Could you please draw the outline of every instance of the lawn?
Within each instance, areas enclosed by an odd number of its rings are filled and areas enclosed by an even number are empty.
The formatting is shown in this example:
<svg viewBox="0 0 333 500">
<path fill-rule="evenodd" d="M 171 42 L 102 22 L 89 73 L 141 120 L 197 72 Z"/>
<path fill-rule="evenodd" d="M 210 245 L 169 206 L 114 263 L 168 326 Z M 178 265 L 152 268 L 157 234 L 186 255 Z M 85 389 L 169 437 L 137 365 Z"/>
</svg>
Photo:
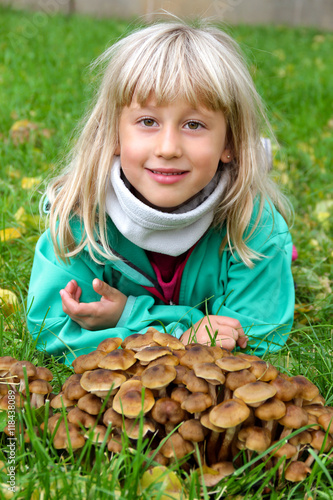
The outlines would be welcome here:
<svg viewBox="0 0 333 500">
<path fill-rule="evenodd" d="M 61 160 L 68 150 L 71 136 L 86 108 L 94 89 L 96 77 L 88 71 L 88 64 L 120 36 L 132 29 L 133 24 L 119 20 L 95 20 L 78 16 L 68 17 L 50 14 L 41 16 L 0 8 L 0 129 L 1 285 L 3 299 L 0 315 L 0 354 L 29 360 L 39 365 L 47 364 L 55 376 L 55 391 L 72 371 L 35 349 L 26 327 L 26 297 L 35 244 L 46 223 L 39 215 L 39 200 L 48 179 L 54 175 Z M 328 405 L 333 406 L 333 307 L 332 292 L 333 234 L 332 230 L 333 198 L 333 53 L 332 48 L 333 34 L 311 29 L 264 26 L 252 27 L 226 27 L 240 44 L 245 54 L 258 89 L 265 102 L 279 145 L 274 147 L 274 166 L 272 174 L 290 198 L 295 210 L 295 219 L 291 232 L 299 255 L 293 266 L 296 294 L 295 324 L 287 345 L 279 354 L 266 358 L 289 375 L 303 374 L 318 386 Z M 18 441 L 16 451 L 16 483 L 20 490 L 12 498 L 129 498 L 152 498 L 152 493 L 137 493 L 144 466 L 143 442 L 138 444 L 138 452 L 133 455 L 127 451 L 110 461 L 103 449 L 85 448 L 81 454 L 60 455 L 52 448 L 45 434 L 40 439 L 34 432 L 34 426 L 45 419 L 45 407 L 37 412 L 27 412 L 23 418 L 30 423 L 30 446 Z M 310 498 L 333 499 L 332 458 L 321 455 L 307 480 L 299 484 L 281 483 L 277 489 L 270 486 L 271 474 L 260 467 L 247 467 L 223 482 L 215 498 Z M 197 476 L 188 477 L 183 471 L 182 478 L 187 498 L 198 498 Z M 7 483 L 7 474 L 0 466 L 0 483 Z M 0 447 L 4 451 L 6 436 L 1 432 Z M 156 498 L 162 498 L 162 491 L 158 487 L 155 492 Z M 6 464 L 6 454 L 1 450 L 0 459 Z M 11 498 L 4 493 L 0 488 L 0 498 Z M 202 498 L 208 498 L 208 492 L 202 491 Z"/>
</svg>

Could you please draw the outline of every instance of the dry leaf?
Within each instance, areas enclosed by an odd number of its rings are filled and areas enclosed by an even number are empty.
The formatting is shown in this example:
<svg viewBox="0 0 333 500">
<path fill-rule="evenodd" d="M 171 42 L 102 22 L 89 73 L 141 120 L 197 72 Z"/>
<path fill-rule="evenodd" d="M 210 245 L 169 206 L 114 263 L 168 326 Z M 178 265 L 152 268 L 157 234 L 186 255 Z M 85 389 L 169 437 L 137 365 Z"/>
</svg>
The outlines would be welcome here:
<svg viewBox="0 0 333 500">
<path fill-rule="evenodd" d="M 9 242 L 16 239 L 21 238 L 22 236 L 21 232 L 17 229 L 15 228 L 6 228 L 1 230 L 0 231 L 0 241 L 3 242 Z"/>
<path fill-rule="evenodd" d="M 17 307 L 19 303 L 19 301 L 17 297 L 12 291 L 5 289 L 0 289 L 0 306 L 2 309 L 5 315 L 7 316 L 13 313 Z"/>
<path fill-rule="evenodd" d="M 23 177 L 21 182 L 21 186 L 22 188 L 28 190 L 37 187 L 42 182 L 42 178 L 40 177 Z"/>
</svg>

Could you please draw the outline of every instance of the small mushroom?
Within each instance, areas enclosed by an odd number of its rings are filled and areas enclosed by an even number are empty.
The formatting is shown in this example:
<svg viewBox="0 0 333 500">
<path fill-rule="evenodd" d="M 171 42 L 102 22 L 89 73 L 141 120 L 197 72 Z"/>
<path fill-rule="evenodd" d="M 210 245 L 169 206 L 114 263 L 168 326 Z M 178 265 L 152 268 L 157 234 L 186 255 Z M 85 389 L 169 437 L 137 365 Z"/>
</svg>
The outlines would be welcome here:
<svg viewBox="0 0 333 500">
<path fill-rule="evenodd" d="M 306 479 L 307 475 L 311 473 L 311 470 L 309 466 L 307 466 L 304 462 L 296 461 L 292 461 L 288 466 L 285 471 L 285 479 L 292 482 L 298 482 L 302 481 Z"/>
<path fill-rule="evenodd" d="M 256 408 L 269 399 L 275 396 L 276 392 L 275 388 L 266 383 L 260 381 L 256 381 L 258 382 L 249 383 L 237 388 L 234 392 L 234 397 L 238 398 L 245 402 L 248 405 Z"/>
<path fill-rule="evenodd" d="M 238 425 L 245 421 L 250 416 L 250 408 L 240 400 L 232 399 L 224 401 L 212 409 L 209 416 L 210 420 L 215 426 L 225 428 L 226 432 L 224 436 L 223 442 L 218 455 L 218 460 L 223 461 L 227 460 L 228 455 L 231 444 L 237 430 Z"/>
<path fill-rule="evenodd" d="M 124 382 L 115 396 L 113 400 L 112 406 L 115 411 L 120 414 L 124 414 L 128 418 L 137 418 L 141 413 L 146 414 L 152 408 L 155 403 L 155 400 L 150 389 L 144 388 L 143 384 L 138 380 L 129 380 Z M 144 390 L 144 397 L 142 394 Z"/>
<path fill-rule="evenodd" d="M 118 349 L 110 352 L 105 357 L 101 359 L 98 366 L 101 368 L 109 370 L 121 370 L 125 371 L 136 363 L 136 359 L 133 351 L 127 350 Z"/>
<path fill-rule="evenodd" d="M 119 348 L 123 341 L 121 338 L 117 337 L 111 337 L 113 338 L 108 338 L 101 341 L 99 345 L 97 347 L 97 351 L 101 351 L 107 353 L 113 352 Z"/>
<path fill-rule="evenodd" d="M 177 425 L 181 422 L 184 421 L 187 416 L 186 410 L 182 409 L 180 403 L 170 398 L 159 398 L 155 403 L 151 411 L 151 415 L 154 420 L 159 423 L 165 426 L 166 434 L 169 434 L 174 428 Z"/>
<path fill-rule="evenodd" d="M 166 388 L 176 377 L 177 373 L 173 366 L 165 365 L 156 365 L 149 368 L 145 369 L 141 376 L 141 381 L 143 386 L 152 389 L 158 390 L 160 397 L 167 397 Z"/>
<path fill-rule="evenodd" d="M 180 459 L 189 454 L 193 451 L 193 445 L 189 442 L 183 439 L 183 438 L 178 432 L 174 432 L 171 436 L 167 438 L 167 439 L 161 447 L 160 453 L 167 458 L 171 459 L 172 458 Z"/>
<path fill-rule="evenodd" d="M 10 371 L 9 369 L 10 374 L 19 378 L 20 379 L 19 392 L 22 392 L 25 387 L 24 371 L 23 369 L 25 366 L 27 378 L 34 376 L 36 373 L 36 368 L 31 362 L 22 360 L 24 361 L 18 361 L 10 366 Z"/>
<path fill-rule="evenodd" d="M 192 414 L 195 414 L 195 418 L 199 418 L 200 414 L 212 405 L 212 397 L 208 394 L 198 392 L 194 392 L 185 399 L 181 405 L 181 408 Z"/>
<path fill-rule="evenodd" d="M 32 407 L 39 408 L 45 405 L 45 397 L 52 392 L 52 387 L 46 380 L 42 380 L 36 379 L 29 383 L 29 391 L 31 395 L 30 403 Z"/>
<path fill-rule="evenodd" d="M 83 389 L 102 398 L 106 398 L 110 393 L 111 395 L 113 390 L 117 389 L 122 383 L 126 381 L 126 376 L 116 371 L 112 371 L 104 369 L 97 369 L 85 372 L 80 380 L 80 384 Z"/>
</svg>

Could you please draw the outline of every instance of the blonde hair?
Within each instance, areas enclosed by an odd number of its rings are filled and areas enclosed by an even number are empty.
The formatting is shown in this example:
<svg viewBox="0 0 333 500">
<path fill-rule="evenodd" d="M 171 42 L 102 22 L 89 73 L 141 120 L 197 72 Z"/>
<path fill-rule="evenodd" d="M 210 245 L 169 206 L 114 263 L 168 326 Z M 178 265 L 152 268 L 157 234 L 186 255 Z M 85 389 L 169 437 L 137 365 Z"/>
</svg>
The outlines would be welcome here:
<svg viewBox="0 0 333 500">
<path fill-rule="evenodd" d="M 117 147 L 119 117 L 123 108 L 130 105 L 134 94 L 137 101 L 143 105 L 152 93 L 159 105 L 179 98 L 188 101 L 194 108 L 199 104 L 213 110 L 223 110 L 227 123 L 227 141 L 233 153 L 232 163 L 228 165 L 231 174 L 229 188 L 215 215 L 214 225 L 226 224 L 227 236 L 222 244 L 238 254 L 245 264 L 251 267 L 253 260 L 259 257 L 246 243 L 250 235 L 243 237 L 250 222 L 256 197 L 260 198 L 260 210 L 252 231 L 257 225 L 265 199 L 269 199 L 286 218 L 285 199 L 267 176 L 267 162 L 260 139 L 260 134 L 264 125 L 270 131 L 261 100 L 235 41 L 220 29 L 210 26 L 192 27 L 180 22 L 162 22 L 137 30 L 108 48 L 92 66 L 103 68 L 103 77 L 92 107 L 72 152 L 67 166 L 62 174 L 51 182 L 46 193 L 50 206 L 50 229 L 56 252 L 63 260 L 76 255 L 86 246 L 95 262 L 101 257 L 110 259 L 115 258 L 108 244 L 106 230 L 105 198 L 113 157 Z M 80 241 L 75 241 L 71 228 L 71 220 L 77 216 L 81 223 L 82 232 Z"/>
</svg>

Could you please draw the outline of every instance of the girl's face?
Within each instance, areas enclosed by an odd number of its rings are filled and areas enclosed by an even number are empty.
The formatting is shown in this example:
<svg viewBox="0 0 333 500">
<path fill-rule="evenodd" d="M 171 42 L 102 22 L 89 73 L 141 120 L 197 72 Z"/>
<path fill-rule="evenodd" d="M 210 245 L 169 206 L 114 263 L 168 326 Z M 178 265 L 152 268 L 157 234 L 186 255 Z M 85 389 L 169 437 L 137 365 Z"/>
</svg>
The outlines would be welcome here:
<svg viewBox="0 0 333 500">
<path fill-rule="evenodd" d="M 127 179 L 133 187 L 138 198 L 148 205 L 161 210 L 170 211 L 183 204 L 197 194 L 211 181 L 215 174 L 220 160 L 225 163 L 231 162 L 231 153 L 226 144 L 226 122 L 222 111 L 213 111 L 201 106 L 194 110 L 185 100 L 177 100 L 168 105 L 157 106 L 155 99 L 151 97 L 142 108 L 134 99 L 130 106 L 123 108 L 120 118 L 119 127 L 119 145 L 116 151 L 120 156 L 122 168 Z"/>
</svg>

